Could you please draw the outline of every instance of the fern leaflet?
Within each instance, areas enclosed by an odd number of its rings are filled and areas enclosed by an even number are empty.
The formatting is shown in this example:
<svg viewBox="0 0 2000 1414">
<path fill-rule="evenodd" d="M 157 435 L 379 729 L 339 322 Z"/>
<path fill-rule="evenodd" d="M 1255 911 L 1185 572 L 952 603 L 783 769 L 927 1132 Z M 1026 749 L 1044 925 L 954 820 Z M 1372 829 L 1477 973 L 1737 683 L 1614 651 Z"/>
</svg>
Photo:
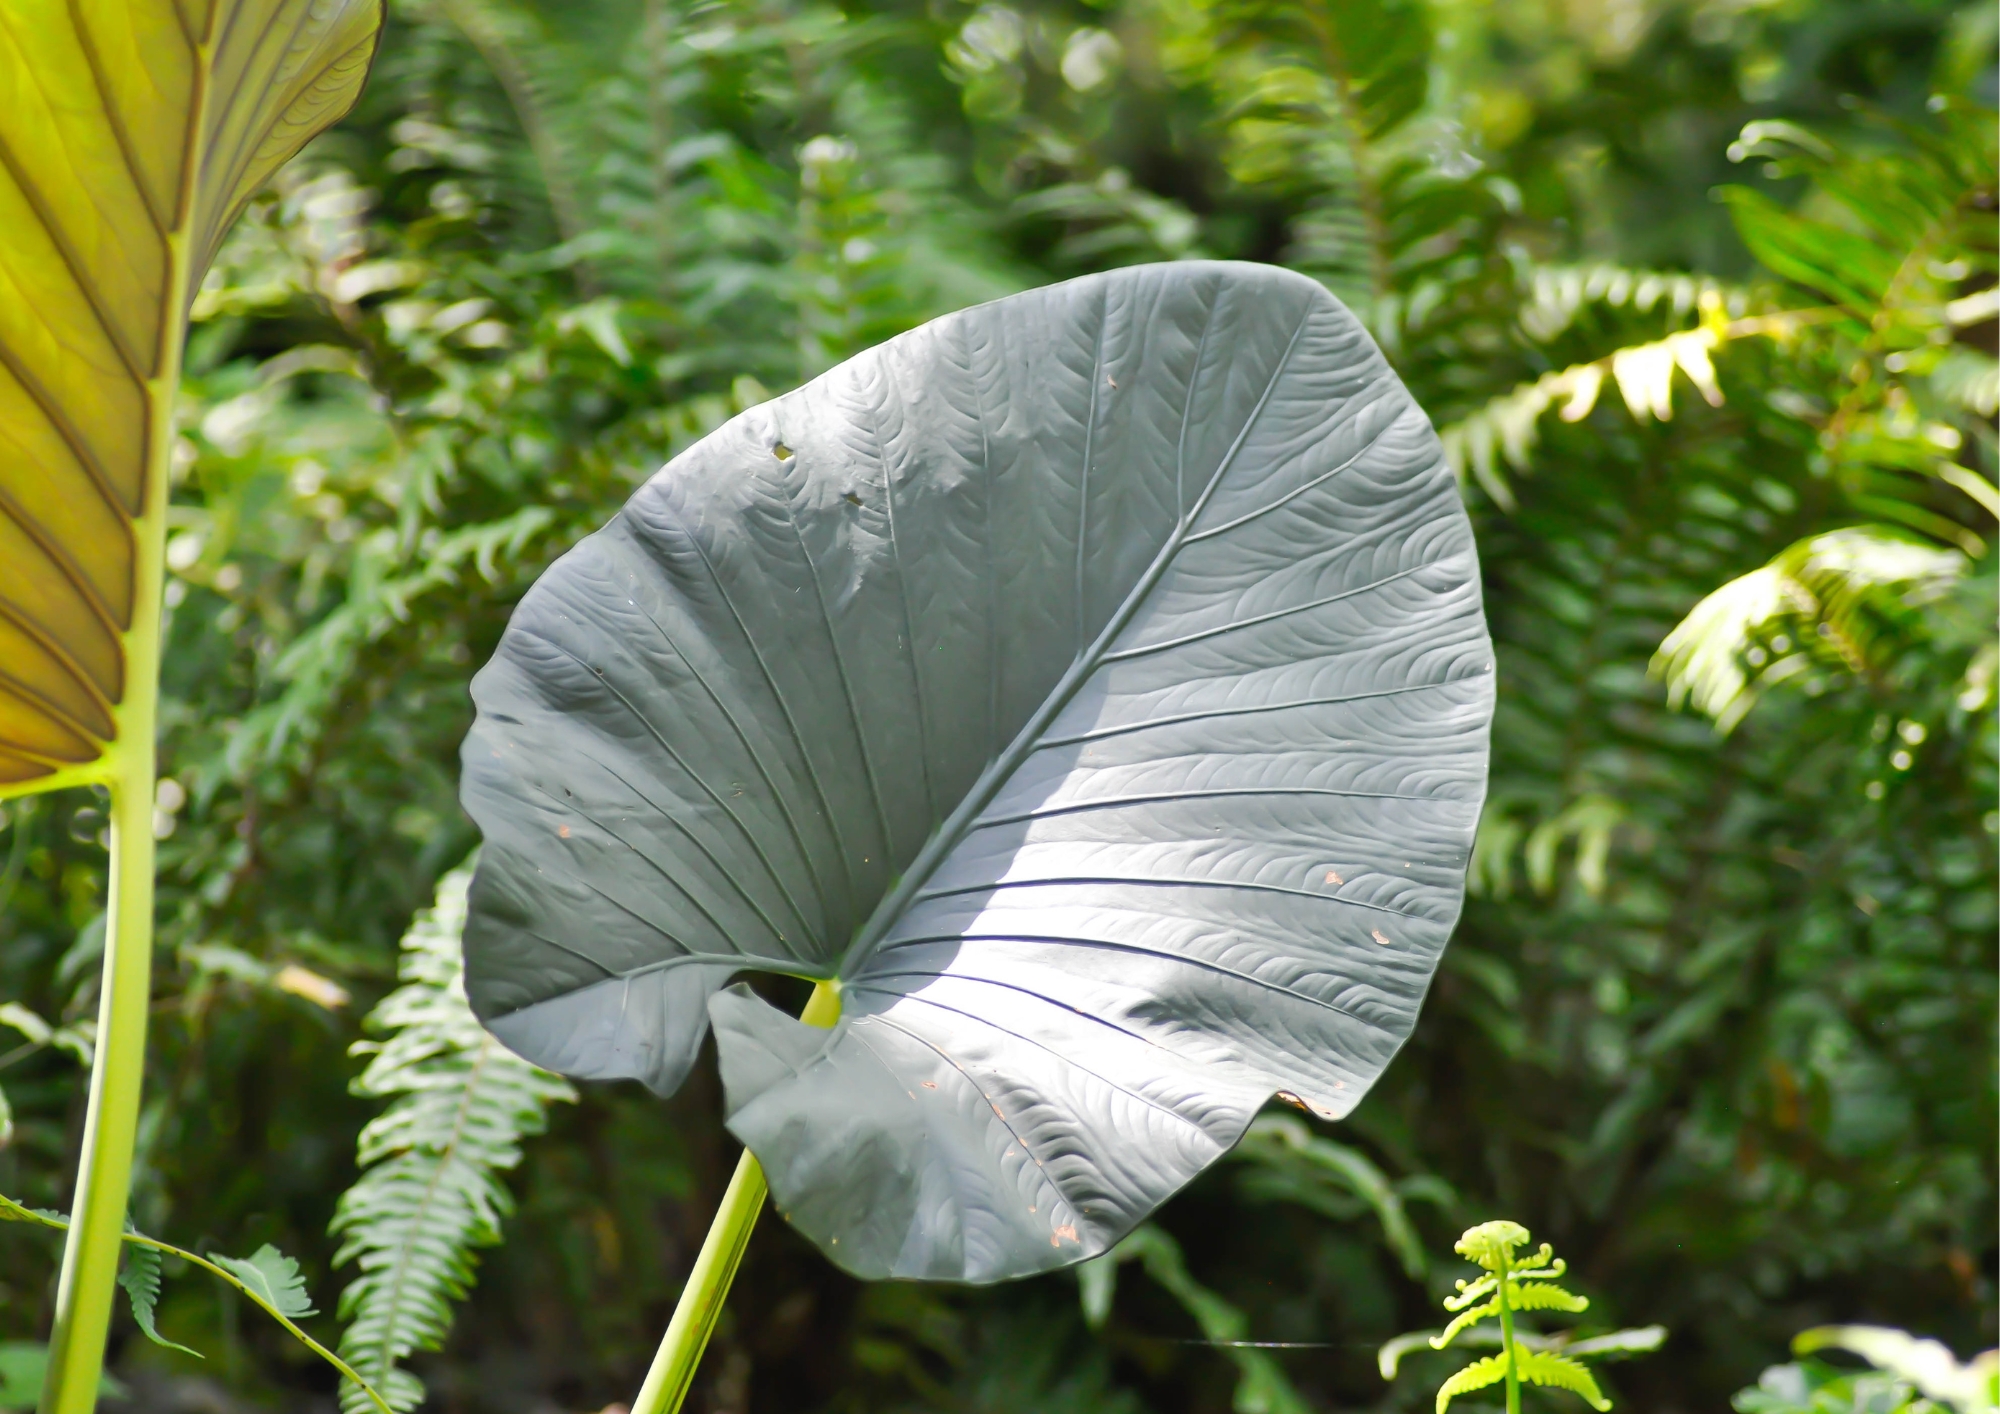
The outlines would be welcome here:
<svg viewBox="0 0 2000 1414">
<path fill-rule="evenodd" d="M 161 1287 L 161 1255 L 157 1249 L 127 1244 L 124 1254 L 124 1264 L 117 1277 L 118 1285 L 126 1291 L 135 1322 L 148 1340 L 155 1344 L 199 1358 L 205 1358 L 198 1352 L 164 1337 L 157 1331 L 155 1314 Z"/>
<path fill-rule="evenodd" d="M 1580 1394 L 1595 1410 L 1604 1411 L 1611 1409 L 1610 1402 L 1603 1395 L 1590 1371 L 1576 1359 L 1549 1351 L 1529 1352 L 1518 1353 L 1516 1367 L 1519 1377 L 1538 1385 L 1565 1389 Z"/>
<path fill-rule="evenodd" d="M 1442 1414 L 1452 1398 L 1460 1394 L 1475 1391 L 1505 1380 L 1508 1370 L 1507 1356 L 1503 1353 L 1484 1357 L 1463 1368 L 1446 1380 L 1439 1390 L 1435 1406 L 1438 1414 Z"/>
</svg>

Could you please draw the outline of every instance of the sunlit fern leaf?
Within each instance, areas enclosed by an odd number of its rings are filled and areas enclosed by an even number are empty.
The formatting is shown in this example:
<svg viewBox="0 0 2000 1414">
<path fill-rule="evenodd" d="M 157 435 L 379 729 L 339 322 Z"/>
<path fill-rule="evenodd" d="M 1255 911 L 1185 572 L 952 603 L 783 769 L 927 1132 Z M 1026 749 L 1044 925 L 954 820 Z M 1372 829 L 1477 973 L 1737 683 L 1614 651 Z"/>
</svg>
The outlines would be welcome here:
<svg viewBox="0 0 2000 1414">
<path fill-rule="evenodd" d="M 1567 1269 L 1546 1242 L 1525 1258 L 1516 1252 L 1531 1239 L 1527 1229 L 1509 1220 L 1494 1220 L 1466 1230 L 1453 1249 L 1485 1270 L 1477 1280 L 1456 1282 L 1457 1294 L 1443 1298 L 1444 1308 L 1459 1313 L 1443 1332 L 1427 1341 L 1432 1348 L 1442 1350 L 1463 1334 L 1469 1343 L 1501 1343 L 1502 1353 L 1475 1361 L 1447 1380 L 1438 1393 L 1436 1409 L 1441 1414 L 1455 1395 L 1508 1380 L 1510 1408 L 1515 1406 L 1518 1380 L 1575 1390 L 1601 1411 L 1609 1408 L 1588 1370 L 1573 1359 L 1550 1353 L 1551 1338 L 1539 1335 L 1514 1318 L 1528 1310 L 1585 1311 L 1590 1301 L 1552 1285 Z M 1396 1362 L 1414 1343 L 1408 1336 L 1383 1348 L 1377 1360 L 1386 1378 L 1393 1378 Z M 1475 1329 L 1483 1321 L 1495 1318 L 1500 1326 Z"/>
<path fill-rule="evenodd" d="M 1540 1386 L 1564 1389 L 1578 1394 L 1599 1411 L 1607 1410 L 1612 1406 L 1602 1393 L 1589 1369 L 1576 1360 L 1549 1351 L 1525 1351 L 1517 1354 L 1517 1370 L 1519 1377 Z"/>
<path fill-rule="evenodd" d="M 344 1240 L 335 1263 L 356 1262 L 361 1270 L 340 1297 L 340 1316 L 347 1323 L 339 1353 L 400 1412 L 422 1402 L 423 1385 L 399 1365 L 414 1351 L 439 1349 L 451 1323 L 453 1303 L 465 1296 L 475 1280 L 475 1249 L 497 1243 L 512 1202 L 498 1175 L 519 1163 L 521 1139 L 544 1130 L 549 1105 L 576 1098 L 568 1083 L 515 1057 L 481 1028 L 466 1004 L 460 974 L 459 941 L 464 919 L 469 865 L 441 880 L 434 908 L 420 914 L 402 941 L 401 987 L 378 1004 L 368 1023 L 386 1039 L 356 1044 L 373 1059 L 353 1087 L 359 1095 L 396 1098 L 361 1134 L 358 1157 L 363 1173 L 341 1199 L 331 1229 Z M 343 1384 L 343 1409 L 358 1411 L 372 1407 L 357 1386 Z"/>
<path fill-rule="evenodd" d="M 1930 371 L 1932 388 L 1946 401 L 1982 417 L 1990 418 L 2000 411 L 2000 361 L 1977 349 L 1962 346 L 1949 349 Z"/>
<path fill-rule="evenodd" d="M 108 778 L 106 761 L 129 716 L 150 745 L 165 512 L 164 459 L 188 302 L 222 235 L 244 204 L 278 167 L 357 98 L 381 23 L 380 0 L 218 0 L 81 6 L 26 0 L 7 9 L 0 52 L 0 215 L 0 795 Z"/>
<path fill-rule="evenodd" d="M 1512 510 L 1516 501 L 1501 469 L 1502 461 L 1518 473 L 1530 468 L 1530 452 L 1540 438 L 1540 419 L 1553 407 L 1564 422 L 1578 422 L 1590 414 L 1606 386 L 1616 386 L 1633 418 L 1666 421 L 1672 417 L 1675 374 L 1682 374 L 1712 407 L 1724 401 L 1710 353 L 1724 340 L 1716 325 L 1706 321 L 1702 326 L 1670 334 L 1664 338 L 1621 347 L 1597 359 L 1550 372 L 1499 396 L 1439 432 L 1448 460 L 1462 484 L 1469 474 L 1502 510 Z"/>
<path fill-rule="evenodd" d="M 1706 296 L 1721 300 L 1739 314 L 1745 305 L 1745 295 L 1707 276 L 1678 272 L 1637 269 L 1606 262 L 1575 265 L 1528 265 L 1521 278 L 1524 298 L 1517 318 L 1523 332 L 1538 342 L 1549 342 L 1571 326 L 1586 308 L 1595 305 L 1647 313 L 1662 308 L 1671 319 L 1682 320 L 1700 308 Z"/>
<path fill-rule="evenodd" d="M 1496 1384 L 1505 1378 L 1507 1369 L 1507 1355 L 1503 1353 L 1484 1357 L 1456 1372 L 1443 1383 L 1438 1392 L 1435 1407 L 1438 1414 L 1442 1414 L 1454 1397 Z"/>
<path fill-rule="evenodd" d="M 1967 571 L 1969 561 L 1960 551 L 1944 549 L 1885 526 L 1860 526 L 1815 536 L 1787 548 L 1766 565 L 1728 582 L 1700 601 L 1662 642 L 1651 672 L 1666 683 L 1670 704 L 1687 704 L 1715 719 L 1718 732 L 1732 731 L 1766 687 L 1791 678 L 1819 662 L 1864 675 L 1875 667 L 1876 645 L 1886 631 L 1919 604 L 1942 593 Z"/>
<path fill-rule="evenodd" d="M 1550 1310 L 1575 1313 L 1588 1309 L 1588 1300 L 1548 1283 L 1530 1281 L 1510 1288 L 1510 1298 L 1516 1310 Z"/>
<path fill-rule="evenodd" d="M 1498 1315 L 1500 1308 L 1499 1298 L 1496 1294 L 1486 1301 L 1465 1307 L 1449 1322 L 1442 1332 L 1431 1338 L 1429 1342 L 1433 1348 L 1443 1348 L 1476 1323 L 1488 1317 Z"/>
</svg>

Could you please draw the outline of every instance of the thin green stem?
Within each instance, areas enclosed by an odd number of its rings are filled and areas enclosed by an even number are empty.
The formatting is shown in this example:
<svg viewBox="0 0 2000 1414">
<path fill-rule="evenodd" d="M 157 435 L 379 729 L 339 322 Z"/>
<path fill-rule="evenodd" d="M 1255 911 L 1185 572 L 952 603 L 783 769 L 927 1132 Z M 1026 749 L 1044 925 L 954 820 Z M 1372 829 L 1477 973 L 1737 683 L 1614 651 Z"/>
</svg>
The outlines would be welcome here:
<svg viewBox="0 0 2000 1414">
<path fill-rule="evenodd" d="M 226 1269 L 207 1259 L 164 1242 L 136 1234 L 128 1234 L 126 1241 L 178 1256 L 205 1269 L 237 1289 L 270 1315 L 297 1339 L 325 1360 L 366 1394 L 383 1414 L 394 1414 L 393 1409 L 379 1393 L 348 1364 L 301 1329 L 295 1322 L 269 1303 L 254 1289 Z"/>
<path fill-rule="evenodd" d="M 640 1392 L 631 1408 L 631 1414 L 679 1414 L 768 1193 L 765 1177 L 757 1158 L 746 1149 L 742 1154 Z M 800 1019 L 807 1024 L 830 1028 L 838 1019 L 841 1005 L 834 984 L 818 983 Z"/>
<path fill-rule="evenodd" d="M 1501 1325 L 1506 1365 L 1505 1381 L 1507 1414 L 1520 1414 L 1520 1381 L 1517 1364 L 1517 1352 L 1514 1327 L 1514 1315 L 1509 1300 L 1508 1284 L 1511 1265 L 1509 1252 L 1503 1246 L 1500 1250 L 1500 1261 L 1497 1274 L 1496 1292 L 1498 1311 Z"/>
<path fill-rule="evenodd" d="M 204 1257 L 171 1244 L 136 1232 L 124 1231 L 121 1241 L 175 1256 L 201 1267 L 237 1289 L 269 1314 L 305 1345 L 319 1355 L 362 1390 L 383 1414 L 394 1414 L 393 1409 L 377 1391 L 342 1359 L 315 1340 L 233 1273 Z M 69 1231 L 73 1224 L 60 1216 L 28 1208 L 0 1194 L 0 1219 L 31 1222 L 57 1230 Z"/>
</svg>

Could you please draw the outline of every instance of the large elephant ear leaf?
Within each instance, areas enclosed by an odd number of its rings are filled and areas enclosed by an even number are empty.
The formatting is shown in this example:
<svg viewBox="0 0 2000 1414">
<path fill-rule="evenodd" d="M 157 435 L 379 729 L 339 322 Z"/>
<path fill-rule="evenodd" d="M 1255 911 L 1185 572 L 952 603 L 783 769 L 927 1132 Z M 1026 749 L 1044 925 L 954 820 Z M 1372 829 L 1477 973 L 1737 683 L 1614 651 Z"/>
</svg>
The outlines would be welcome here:
<svg viewBox="0 0 2000 1414">
<path fill-rule="evenodd" d="M 713 1021 L 733 1130 L 762 1161 L 781 1212 L 856 1274 L 990 1281 L 1099 1254 L 1235 1141 L 1275 1090 L 1333 1118 L 1356 1104 L 1408 1033 L 1456 915 L 1484 783 L 1493 676 L 1470 530 L 1431 428 L 1358 323 L 1316 283 L 1266 266 L 1188 262 L 1098 275 L 940 318 L 736 419 L 670 464 L 533 587 L 473 689 L 479 717 L 465 747 L 464 801 L 487 836 L 465 939 L 471 1000 L 506 1044 L 551 1069 L 676 1086 Z M 749 969 L 835 981 L 845 1012 L 831 1032 L 802 1025 L 729 980 Z"/>
<path fill-rule="evenodd" d="M 381 0 L 118 0 L 114 3 L 12 0 L 0 14 L 0 796 L 109 778 L 108 758 L 122 737 L 151 741 L 170 415 L 188 304 L 226 228 L 257 188 L 314 134 L 341 115 L 357 98 L 381 23 Z"/>
</svg>

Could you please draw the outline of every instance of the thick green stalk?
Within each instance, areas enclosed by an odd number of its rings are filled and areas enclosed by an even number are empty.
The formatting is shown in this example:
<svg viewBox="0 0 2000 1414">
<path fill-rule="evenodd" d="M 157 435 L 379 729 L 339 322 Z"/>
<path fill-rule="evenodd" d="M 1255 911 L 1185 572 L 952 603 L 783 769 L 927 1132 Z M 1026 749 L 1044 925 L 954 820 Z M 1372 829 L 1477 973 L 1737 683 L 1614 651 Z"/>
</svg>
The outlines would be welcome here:
<svg viewBox="0 0 2000 1414">
<path fill-rule="evenodd" d="M 1508 1250 L 1501 1248 L 1496 1293 L 1506 1362 L 1505 1385 L 1507 1414 L 1520 1414 L 1520 1379 L 1518 1373 L 1513 1313 L 1508 1297 L 1508 1284 L 1511 1265 Z"/>
<path fill-rule="evenodd" d="M 767 1195 L 767 1183 L 757 1158 L 746 1149 L 742 1154 L 640 1392 L 630 1414 L 678 1414 L 696 1372 Z M 830 1028 L 839 1018 L 840 998 L 832 983 L 818 983 L 800 1019 L 808 1024 Z"/>
<path fill-rule="evenodd" d="M 150 721 L 143 737 L 124 740 L 117 749 L 121 770 L 111 785 L 111 870 L 97 1039 L 70 1234 L 65 1246 L 49 1360 L 40 1405 L 41 1414 L 89 1414 L 95 1407 L 125 1224 L 145 1059 L 151 971 L 154 845 L 154 755 Z M 151 695 L 152 685 L 142 680 L 133 693 Z"/>
<path fill-rule="evenodd" d="M 65 1246 L 39 1414 L 91 1414 L 96 1404 L 125 1227 L 146 1054 L 153 953 L 157 712 L 162 651 L 165 527 L 174 399 L 180 376 L 185 323 L 178 310 L 163 325 L 159 374 L 147 381 L 148 421 L 147 470 L 141 514 L 135 519 L 135 588 L 132 626 L 125 636 L 125 695 L 113 712 L 117 736 L 102 764 L 110 793 L 109 876 L 98 1027 L 70 1229 Z M 188 236 L 178 228 L 168 241 L 175 290 L 186 288 Z"/>
</svg>

